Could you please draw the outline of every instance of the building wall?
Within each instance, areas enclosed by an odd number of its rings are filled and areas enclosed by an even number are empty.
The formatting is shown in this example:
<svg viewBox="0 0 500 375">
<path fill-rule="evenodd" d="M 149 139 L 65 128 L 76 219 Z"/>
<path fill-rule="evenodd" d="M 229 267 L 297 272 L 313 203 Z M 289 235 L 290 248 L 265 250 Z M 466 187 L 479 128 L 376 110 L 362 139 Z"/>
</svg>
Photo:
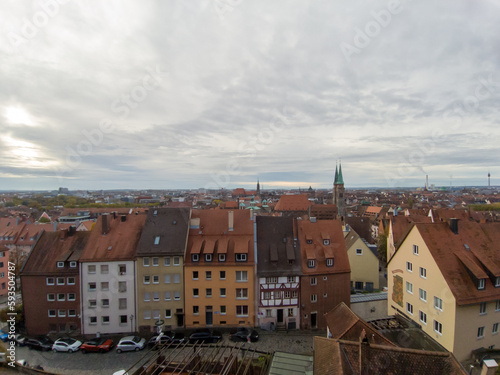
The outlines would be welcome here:
<svg viewBox="0 0 500 375">
<path fill-rule="evenodd" d="M 350 309 L 355 313 L 361 318 L 366 321 L 374 320 L 375 319 L 379 319 L 387 317 L 387 298 L 382 300 L 370 301 L 365 302 L 351 303 Z"/>
<path fill-rule="evenodd" d="M 154 319 L 154 315 L 155 310 L 159 312 L 160 319 L 164 321 L 164 327 L 172 329 L 183 327 L 184 323 L 184 289 L 183 256 L 161 256 L 159 257 L 146 257 L 149 261 L 149 266 L 144 265 L 144 257 L 137 258 L 137 305 L 138 325 L 141 332 L 148 327 L 152 332 L 155 328 L 155 323 L 159 319 Z M 153 266 L 153 258 L 158 258 L 158 266 Z M 158 293 L 159 301 L 154 301 L 154 292 Z M 145 284 L 145 275 L 150 277 L 149 284 Z M 159 276 L 158 284 L 155 284 L 153 276 Z M 149 293 L 149 302 L 144 300 L 147 298 L 146 293 Z M 181 315 L 177 319 L 176 311 Z"/>
<path fill-rule="evenodd" d="M 355 282 L 363 282 L 364 289 L 366 286 L 366 282 L 372 282 L 374 289 L 379 289 L 379 260 L 360 238 L 347 250 L 347 252 L 351 269 L 351 278 L 352 286 L 355 287 Z M 357 255 L 356 249 L 362 249 L 362 255 Z"/>
<path fill-rule="evenodd" d="M 126 333 L 135 331 L 137 326 L 136 317 L 135 284 L 135 262 L 131 261 L 115 261 L 113 262 L 90 262 L 80 263 L 81 285 L 81 317 L 82 333 L 86 334 L 107 333 Z M 120 299 L 126 299 L 126 308 L 120 308 Z M 89 273 L 88 266 L 96 266 L 96 273 Z M 101 265 L 108 265 L 108 273 L 101 272 Z M 89 290 L 89 283 L 96 283 L 96 290 L 93 291 Z M 126 266 L 126 272 L 122 274 L 119 271 L 120 264 Z M 125 283 L 126 288 L 120 291 L 120 282 Z M 109 307 L 103 305 L 103 300 L 109 300 Z M 96 301 L 96 306 L 92 307 L 89 301 Z M 91 322 L 91 317 L 97 318 L 95 323 Z M 109 317 L 109 322 L 104 322 L 104 317 Z M 108 288 L 103 287 L 102 283 L 108 283 Z M 125 317 L 122 323 L 121 317 Z"/>
<path fill-rule="evenodd" d="M 9 253 L 8 249 L 4 249 L 3 251 L 0 251 L 0 296 L 2 296 L 7 295 L 8 291 L 8 271 Z"/>
<path fill-rule="evenodd" d="M 300 280 L 301 290 L 300 296 L 301 300 L 301 329 L 327 329 L 326 319 L 324 315 L 342 301 L 350 306 L 350 273 L 335 273 L 333 274 L 322 274 L 302 276 Z M 316 317 L 316 327 L 313 326 L 312 316 L 314 313 Z M 316 278 L 316 285 L 311 285 L 311 278 Z M 312 302 L 312 295 L 316 295 L 316 302 Z"/>
<path fill-rule="evenodd" d="M 450 351 L 454 352 L 455 334 L 455 321 L 456 301 L 453 295 L 421 236 L 415 227 L 409 234 L 388 265 L 388 314 L 392 315 L 399 312 L 421 325 L 422 329 L 440 344 Z M 443 305 L 442 311 L 434 307 L 434 296 L 441 298 Z M 434 331 L 434 320 L 442 324 L 442 335 Z M 420 287 L 428 293 L 426 302 L 421 300 L 419 294 Z M 427 315 L 427 324 L 420 322 L 419 310 Z M 425 279 L 420 276 L 419 267 L 425 267 L 427 275 Z M 406 282 L 411 282 L 413 289 L 413 293 L 407 292 Z M 413 314 L 407 313 L 407 302 L 413 306 Z M 413 272 L 408 272 L 406 263 L 411 261 Z M 418 246 L 418 255 L 413 255 L 413 244 Z M 398 279 L 399 286 L 395 284 L 395 279 Z"/>
<path fill-rule="evenodd" d="M 184 275 L 185 297 L 186 327 L 190 328 L 203 327 L 207 325 L 206 316 L 207 311 L 205 307 L 212 306 L 212 312 L 213 324 L 208 326 L 236 326 L 241 325 L 250 326 L 254 326 L 256 322 L 254 303 L 255 298 L 254 283 L 254 266 L 242 264 L 241 265 L 211 266 L 186 266 Z M 248 282 L 236 282 L 236 271 L 247 271 Z M 236 289 L 247 288 L 248 297 L 243 299 L 236 298 Z M 247 306 L 248 314 L 237 316 L 237 306 Z M 207 298 L 206 294 L 206 288 L 212 289 L 212 296 Z M 225 297 L 220 297 L 220 288 L 225 288 Z M 206 279 L 206 271 L 211 271 L 211 280 Z M 198 289 L 199 295 L 195 298 L 193 294 L 193 289 Z M 220 271 L 225 271 L 225 280 L 220 278 Z M 198 279 L 193 279 L 193 272 L 198 272 Z M 221 306 L 226 306 L 226 314 L 221 312 Z M 194 314 L 194 306 L 198 307 L 198 313 Z"/>
<path fill-rule="evenodd" d="M 260 327 L 268 326 L 272 323 L 275 327 L 279 324 L 278 319 L 278 310 L 282 310 L 283 318 L 283 323 L 287 329 L 291 325 L 295 324 L 295 328 L 300 329 L 300 276 L 291 276 L 294 282 L 288 282 L 288 276 L 283 277 L 276 277 L 276 283 L 269 283 L 266 281 L 272 281 L 267 277 L 262 277 L 258 278 L 259 283 L 257 296 L 258 306 L 258 323 Z M 286 292 L 290 293 L 289 299 L 285 293 Z M 277 296 L 275 292 L 279 293 Z"/>
<path fill-rule="evenodd" d="M 72 331 L 78 331 L 80 328 L 80 320 L 78 316 L 80 310 L 79 279 L 77 274 L 73 275 L 26 276 L 22 276 L 22 287 L 23 303 L 27 334 L 31 336 L 36 335 L 44 335 L 50 332 L 55 332 L 60 333 Z M 75 301 L 68 301 L 68 293 L 75 293 Z M 47 277 L 54 278 L 54 285 L 47 285 Z M 58 293 L 65 294 L 65 301 L 58 301 Z M 57 277 L 64 279 L 64 285 L 57 285 Z M 68 278 L 74 278 L 74 285 L 68 285 Z M 48 294 L 54 294 L 55 301 L 49 301 Z M 49 310 L 55 310 L 55 317 L 49 316 Z M 64 311 L 66 316 L 62 318 L 60 309 Z"/>
<path fill-rule="evenodd" d="M 455 341 L 454 346 L 455 348 L 454 353 L 458 360 L 462 361 L 470 357 L 471 351 L 480 348 L 487 348 L 494 345 L 495 350 L 500 348 L 500 333 L 493 334 L 493 326 L 496 322 L 500 326 L 500 305 L 497 311 L 497 301 L 492 301 L 486 303 L 486 314 L 480 314 L 480 305 L 478 304 L 463 306 L 458 306 L 456 312 Z M 484 334 L 483 338 L 478 338 L 478 327 L 484 327 Z"/>
</svg>

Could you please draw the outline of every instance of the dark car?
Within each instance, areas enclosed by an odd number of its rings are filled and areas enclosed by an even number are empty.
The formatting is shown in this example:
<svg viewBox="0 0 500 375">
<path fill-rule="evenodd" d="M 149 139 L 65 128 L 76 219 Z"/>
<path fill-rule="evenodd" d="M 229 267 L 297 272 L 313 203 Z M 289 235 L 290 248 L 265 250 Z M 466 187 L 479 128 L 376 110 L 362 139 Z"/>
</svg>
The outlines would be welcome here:
<svg viewBox="0 0 500 375">
<path fill-rule="evenodd" d="M 81 345 L 80 349 L 82 353 L 93 352 L 103 353 L 109 351 L 114 347 L 114 343 L 111 339 L 103 337 L 101 338 L 96 338 L 86 342 Z"/>
<path fill-rule="evenodd" d="M 148 343 L 148 347 L 152 348 L 154 347 L 158 348 L 159 346 L 168 345 L 176 346 L 185 342 L 185 338 L 183 334 L 179 332 L 175 332 L 167 331 L 168 332 L 163 332 L 159 335 L 156 335 L 151 338 Z"/>
<path fill-rule="evenodd" d="M 239 329 L 235 332 L 234 332 L 229 335 L 229 339 L 232 341 L 256 342 L 259 338 L 258 332 L 256 330 L 252 330 L 247 328 L 237 328 Z"/>
<path fill-rule="evenodd" d="M 48 351 L 52 350 L 52 347 L 54 343 L 49 337 L 43 336 L 42 337 L 32 338 L 27 339 L 25 342 L 25 346 L 29 347 L 31 349 L 39 350 L 44 351 Z"/>
<path fill-rule="evenodd" d="M 189 339 L 189 343 L 193 344 L 196 343 L 215 343 L 221 340 L 222 338 L 222 334 L 218 331 L 199 331 L 190 335 Z"/>
</svg>

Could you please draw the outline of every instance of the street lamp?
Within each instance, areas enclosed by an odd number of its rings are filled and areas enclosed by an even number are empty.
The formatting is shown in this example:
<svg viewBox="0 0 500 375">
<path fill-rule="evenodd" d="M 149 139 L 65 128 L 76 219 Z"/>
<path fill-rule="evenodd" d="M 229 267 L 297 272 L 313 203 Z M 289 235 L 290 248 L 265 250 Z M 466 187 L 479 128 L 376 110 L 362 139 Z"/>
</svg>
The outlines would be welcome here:
<svg viewBox="0 0 500 375">
<path fill-rule="evenodd" d="M 131 330 L 132 334 L 134 332 L 133 327 L 133 321 L 134 315 L 132 314 L 130 315 L 131 325 Z"/>
</svg>

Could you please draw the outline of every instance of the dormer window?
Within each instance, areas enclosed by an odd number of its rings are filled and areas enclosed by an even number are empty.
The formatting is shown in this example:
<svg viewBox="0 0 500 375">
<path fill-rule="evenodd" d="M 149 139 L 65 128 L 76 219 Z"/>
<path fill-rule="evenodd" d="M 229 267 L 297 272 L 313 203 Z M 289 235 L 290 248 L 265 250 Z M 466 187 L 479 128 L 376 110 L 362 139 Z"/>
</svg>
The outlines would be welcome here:
<svg viewBox="0 0 500 375">
<path fill-rule="evenodd" d="M 330 245 L 330 240 L 328 239 L 324 239 L 323 241 L 323 245 L 327 246 Z"/>
<path fill-rule="evenodd" d="M 225 262 L 226 258 L 226 255 L 224 254 L 219 254 L 218 256 L 219 262 Z"/>
<path fill-rule="evenodd" d="M 70 264 L 70 268 L 76 268 L 77 266 L 77 262 L 75 261 L 71 261 Z"/>
<path fill-rule="evenodd" d="M 64 268 L 64 262 L 57 262 L 57 268 Z"/>
<path fill-rule="evenodd" d="M 212 260 L 212 254 L 205 254 L 205 262 L 211 262 Z"/>
<path fill-rule="evenodd" d="M 500 287 L 500 277 L 496 277 L 495 282 L 495 287 Z"/>
<path fill-rule="evenodd" d="M 198 262 L 199 260 L 199 254 L 192 254 L 192 261 L 194 262 Z"/>
<path fill-rule="evenodd" d="M 479 279 L 478 282 L 478 290 L 486 289 L 485 288 L 485 279 Z"/>
<path fill-rule="evenodd" d="M 247 254 L 236 254 L 236 261 L 244 262 L 247 261 Z"/>
<path fill-rule="evenodd" d="M 315 260 L 308 260 L 308 268 L 315 268 Z"/>
<path fill-rule="evenodd" d="M 334 259 L 333 258 L 330 258 L 326 259 L 326 266 L 329 267 L 333 267 L 334 263 Z"/>
</svg>

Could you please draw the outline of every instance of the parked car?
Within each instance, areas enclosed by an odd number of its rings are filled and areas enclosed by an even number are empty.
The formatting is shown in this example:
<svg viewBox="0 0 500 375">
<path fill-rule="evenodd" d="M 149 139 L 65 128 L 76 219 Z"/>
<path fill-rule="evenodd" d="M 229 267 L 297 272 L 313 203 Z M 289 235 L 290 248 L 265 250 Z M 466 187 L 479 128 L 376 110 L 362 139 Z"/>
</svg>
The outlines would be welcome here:
<svg viewBox="0 0 500 375">
<path fill-rule="evenodd" d="M 16 334 L 15 339 L 16 345 L 21 347 L 26 345 L 26 341 L 27 339 L 26 337 L 19 334 Z"/>
<path fill-rule="evenodd" d="M 234 332 L 229 335 L 229 339 L 232 341 L 256 342 L 259 338 L 258 332 L 255 330 L 247 328 L 239 327 L 236 332 Z"/>
<path fill-rule="evenodd" d="M 157 348 L 162 345 L 170 344 L 174 346 L 181 344 L 185 342 L 185 338 L 183 333 L 179 332 L 166 331 L 154 336 L 150 339 L 148 343 L 148 347 L 152 348 L 156 347 Z"/>
<path fill-rule="evenodd" d="M 66 338 L 61 338 L 56 340 L 52 346 L 52 350 L 55 352 L 64 352 L 71 353 L 75 352 L 79 350 L 81 345 L 82 345 L 82 342 L 73 338 L 68 337 Z"/>
<path fill-rule="evenodd" d="M 55 342 L 48 337 L 46 336 L 39 336 L 41 337 L 34 338 L 30 338 L 25 341 L 25 345 L 31 349 L 39 350 L 44 351 L 48 351 L 52 349 L 52 346 Z"/>
<path fill-rule="evenodd" d="M 9 333 L 6 333 L 0 332 L 0 340 L 4 342 L 7 342 L 9 339 Z"/>
<path fill-rule="evenodd" d="M 146 344 L 146 340 L 137 336 L 127 336 L 122 338 L 121 338 L 119 342 L 116 347 L 116 352 L 119 353 L 126 351 L 138 351 L 144 349 L 144 348 Z"/>
<path fill-rule="evenodd" d="M 148 342 L 147 346 L 150 348 L 156 348 L 156 349 L 160 346 L 165 345 L 163 344 L 168 344 L 169 340 L 169 337 L 167 336 L 155 335 L 151 337 L 151 338 Z"/>
<path fill-rule="evenodd" d="M 190 335 L 189 339 L 189 343 L 215 343 L 221 340 L 222 339 L 222 335 L 223 334 L 218 331 L 207 331 L 203 330 L 205 331 L 199 331 L 194 333 Z"/>
<path fill-rule="evenodd" d="M 114 342 L 111 339 L 102 337 L 104 338 L 96 338 L 86 342 L 82 344 L 80 348 L 81 352 L 85 354 L 85 353 L 90 352 L 95 352 L 102 353 L 110 351 L 114 346 Z"/>
</svg>

